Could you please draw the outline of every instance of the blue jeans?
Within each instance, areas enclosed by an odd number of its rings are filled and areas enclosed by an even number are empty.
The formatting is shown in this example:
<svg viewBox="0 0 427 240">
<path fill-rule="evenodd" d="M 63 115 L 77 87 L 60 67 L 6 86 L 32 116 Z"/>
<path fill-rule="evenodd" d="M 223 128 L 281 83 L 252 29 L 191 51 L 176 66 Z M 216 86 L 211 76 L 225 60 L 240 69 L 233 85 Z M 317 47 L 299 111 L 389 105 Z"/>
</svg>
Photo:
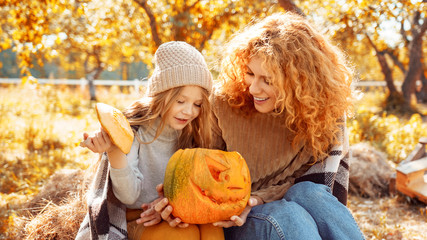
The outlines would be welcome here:
<svg viewBox="0 0 427 240">
<path fill-rule="evenodd" d="M 311 182 L 301 182 L 292 186 L 285 195 L 283 199 L 253 207 L 247 218 L 246 222 L 243 226 L 239 227 L 224 228 L 225 239 L 230 240 L 274 240 L 278 239 L 283 240 L 308 240 L 322 239 L 329 240 L 350 240 L 365 239 L 356 222 L 347 207 L 338 201 L 330 192 L 330 188 L 324 185 Z"/>
</svg>

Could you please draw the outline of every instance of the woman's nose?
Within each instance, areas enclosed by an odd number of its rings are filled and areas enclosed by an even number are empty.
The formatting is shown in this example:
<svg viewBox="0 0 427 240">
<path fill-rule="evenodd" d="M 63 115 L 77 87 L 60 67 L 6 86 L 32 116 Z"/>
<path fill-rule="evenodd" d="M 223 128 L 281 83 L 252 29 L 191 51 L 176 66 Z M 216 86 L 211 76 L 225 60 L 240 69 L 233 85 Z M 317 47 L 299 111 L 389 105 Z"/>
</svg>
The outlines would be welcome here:
<svg viewBox="0 0 427 240">
<path fill-rule="evenodd" d="M 250 84 L 249 88 L 249 92 L 253 95 L 259 93 L 260 93 L 261 89 L 259 85 L 259 81 L 258 79 L 254 79 Z"/>
</svg>

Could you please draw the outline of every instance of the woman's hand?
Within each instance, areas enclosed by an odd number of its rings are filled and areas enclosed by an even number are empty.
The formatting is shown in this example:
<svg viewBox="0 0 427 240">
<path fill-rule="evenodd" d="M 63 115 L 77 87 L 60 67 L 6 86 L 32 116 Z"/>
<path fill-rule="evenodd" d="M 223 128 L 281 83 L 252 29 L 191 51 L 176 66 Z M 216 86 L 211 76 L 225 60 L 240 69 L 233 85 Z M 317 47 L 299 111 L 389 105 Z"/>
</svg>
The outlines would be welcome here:
<svg viewBox="0 0 427 240">
<path fill-rule="evenodd" d="M 180 218 L 176 218 L 171 214 L 173 210 L 173 206 L 168 205 L 168 199 L 163 197 L 163 184 L 159 184 L 156 188 L 157 189 L 159 194 L 159 198 L 160 198 L 160 194 L 159 190 L 161 189 L 161 195 L 162 199 L 156 204 L 154 208 L 156 212 L 160 215 L 162 219 L 168 222 L 171 227 L 175 227 L 177 226 L 183 228 L 187 227 L 190 225 L 187 223 L 183 223 Z"/>
<path fill-rule="evenodd" d="M 252 208 L 252 207 L 263 204 L 263 200 L 260 198 L 256 196 L 251 196 L 246 207 L 240 215 L 240 216 L 233 215 L 230 219 L 230 221 L 221 221 L 213 223 L 214 226 L 227 228 L 235 226 L 242 226 L 246 221 L 248 215 Z"/>
<path fill-rule="evenodd" d="M 109 137 L 105 130 L 102 127 L 99 131 L 95 132 L 90 135 L 88 133 L 84 133 L 83 136 L 83 140 L 80 144 L 80 146 L 85 147 L 86 147 L 95 153 L 111 152 L 117 148 L 112 142 Z"/>
</svg>

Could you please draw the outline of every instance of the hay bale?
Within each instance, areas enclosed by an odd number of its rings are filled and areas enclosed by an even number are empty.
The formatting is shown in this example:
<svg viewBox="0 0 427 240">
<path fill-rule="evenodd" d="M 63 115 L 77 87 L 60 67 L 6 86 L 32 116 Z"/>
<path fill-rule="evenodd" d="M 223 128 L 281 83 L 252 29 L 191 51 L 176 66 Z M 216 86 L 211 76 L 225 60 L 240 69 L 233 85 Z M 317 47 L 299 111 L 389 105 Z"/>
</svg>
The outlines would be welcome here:
<svg viewBox="0 0 427 240">
<path fill-rule="evenodd" d="M 86 213 L 86 207 L 79 197 L 71 197 L 66 202 L 61 205 L 56 205 L 52 202 L 46 206 L 44 210 L 26 223 L 18 239 L 51 240 L 57 239 L 66 240 L 70 240 L 75 239 L 75 237 Z"/>
<path fill-rule="evenodd" d="M 55 172 L 47 181 L 43 186 L 39 193 L 35 195 L 33 199 L 23 206 L 27 211 L 28 209 L 29 214 L 34 215 L 38 214 L 41 210 L 45 208 L 48 203 L 52 204 L 57 205 L 61 204 L 64 200 L 68 199 L 76 194 L 81 196 L 83 191 L 87 188 L 87 180 L 85 180 L 84 171 L 79 169 L 62 169 Z"/>
<path fill-rule="evenodd" d="M 392 175 L 395 171 L 394 169 L 388 161 L 386 154 L 376 149 L 367 143 L 359 143 L 354 145 L 350 146 L 350 151 L 352 152 L 352 156 L 350 159 L 350 170 L 349 189 L 349 193 L 364 197 L 368 197 L 372 198 L 376 197 L 380 197 L 388 195 L 389 183 Z"/>
<path fill-rule="evenodd" d="M 78 231 L 80 225 L 87 211 L 86 201 L 84 195 L 88 185 L 89 179 L 85 177 L 85 171 L 81 170 L 62 169 L 53 174 L 45 184 L 41 190 L 32 200 L 25 204 L 22 214 L 17 221 L 16 227 L 18 234 L 17 239 L 74 239 Z"/>
</svg>

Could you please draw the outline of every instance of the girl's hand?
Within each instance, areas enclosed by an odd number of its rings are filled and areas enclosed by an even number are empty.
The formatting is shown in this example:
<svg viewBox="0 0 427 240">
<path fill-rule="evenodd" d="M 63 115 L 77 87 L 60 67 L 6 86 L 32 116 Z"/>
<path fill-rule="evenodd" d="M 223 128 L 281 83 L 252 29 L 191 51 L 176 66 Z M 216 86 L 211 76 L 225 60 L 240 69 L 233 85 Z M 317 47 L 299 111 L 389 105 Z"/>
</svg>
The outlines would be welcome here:
<svg viewBox="0 0 427 240">
<path fill-rule="evenodd" d="M 162 219 L 159 213 L 154 210 L 154 206 L 162 199 L 159 198 L 148 204 L 142 204 L 143 213 L 140 214 L 140 218 L 136 220 L 136 223 L 139 224 L 143 224 L 145 227 L 152 226 L 161 222 Z"/>
<path fill-rule="evenodd" d="M 113 151 L 116 147 L 112 142 L 109 137 L 105 130 L 102 127 L 99 131 L 95 132 L 90 135 L 88 133 L 84 133 L 83 136 L 83 140 L 85 140 L 80 143 L 80 146 L 85 147 L 86 147 L 92 151 L 92 152 L 97 153 L 109 152 Z"/>
<path fill-rule="evenodd" d="M 183 223 L 180 218 L 176 218 L 171 214 L 173 210 L 172 206 L 168 205 L 168 199 L 163 197 L 163 184 L 159 184 L 156 188 L 159 194 L 159 199 L 160 199 L 154 208 L 157 213 L 159 213 L 162 219 L 168 222 L 171 227 L 175 227 L 177 226 L 182 228 L 186 228 L 190 225 L 187 223 Z"/>
<path fill-rule="evenodd" d="M 159 198 L 148 204 L 142 204 L 141 208 L 144 210 L 143 213 L 140 214 L 140 218 L 136 220 L 137 225 L 143 223 L 146 227 L 154 225 L 160 222 L 162 219 L 160 215 L 154 208 L 159 201 L 163 199 L 163 184 L 160 184 L 156 186 L 156 188 Z"/>
<path fill-rule="evenodd" d="M 263 203 L 262 199 L 256 196 L 251 196 L 246 207 L 240 215 L 240 216 L 233 215 L 230 219 L 230 221 L 221 221 L 213 223 L 214 226 L 227 228 L 235 226 L 242 226 L 246 221 L 248 215 L 252 208 L 252 207 L 263 204 Z"/>
<path fill-rule="evenodd" d="M 112 142 L 106 131 L 102 127 L 101 130 L 90 135 L 86 133 L 83 134 L 84 141 L 79 146 L 86 147 L 95 153 L 101 153 L 105 152 L 108 154 L 108 158 L 112 168 L 119 169 L 127 167 L 127 162 L 126 155 L 115 145 Z"/>
</svg>

